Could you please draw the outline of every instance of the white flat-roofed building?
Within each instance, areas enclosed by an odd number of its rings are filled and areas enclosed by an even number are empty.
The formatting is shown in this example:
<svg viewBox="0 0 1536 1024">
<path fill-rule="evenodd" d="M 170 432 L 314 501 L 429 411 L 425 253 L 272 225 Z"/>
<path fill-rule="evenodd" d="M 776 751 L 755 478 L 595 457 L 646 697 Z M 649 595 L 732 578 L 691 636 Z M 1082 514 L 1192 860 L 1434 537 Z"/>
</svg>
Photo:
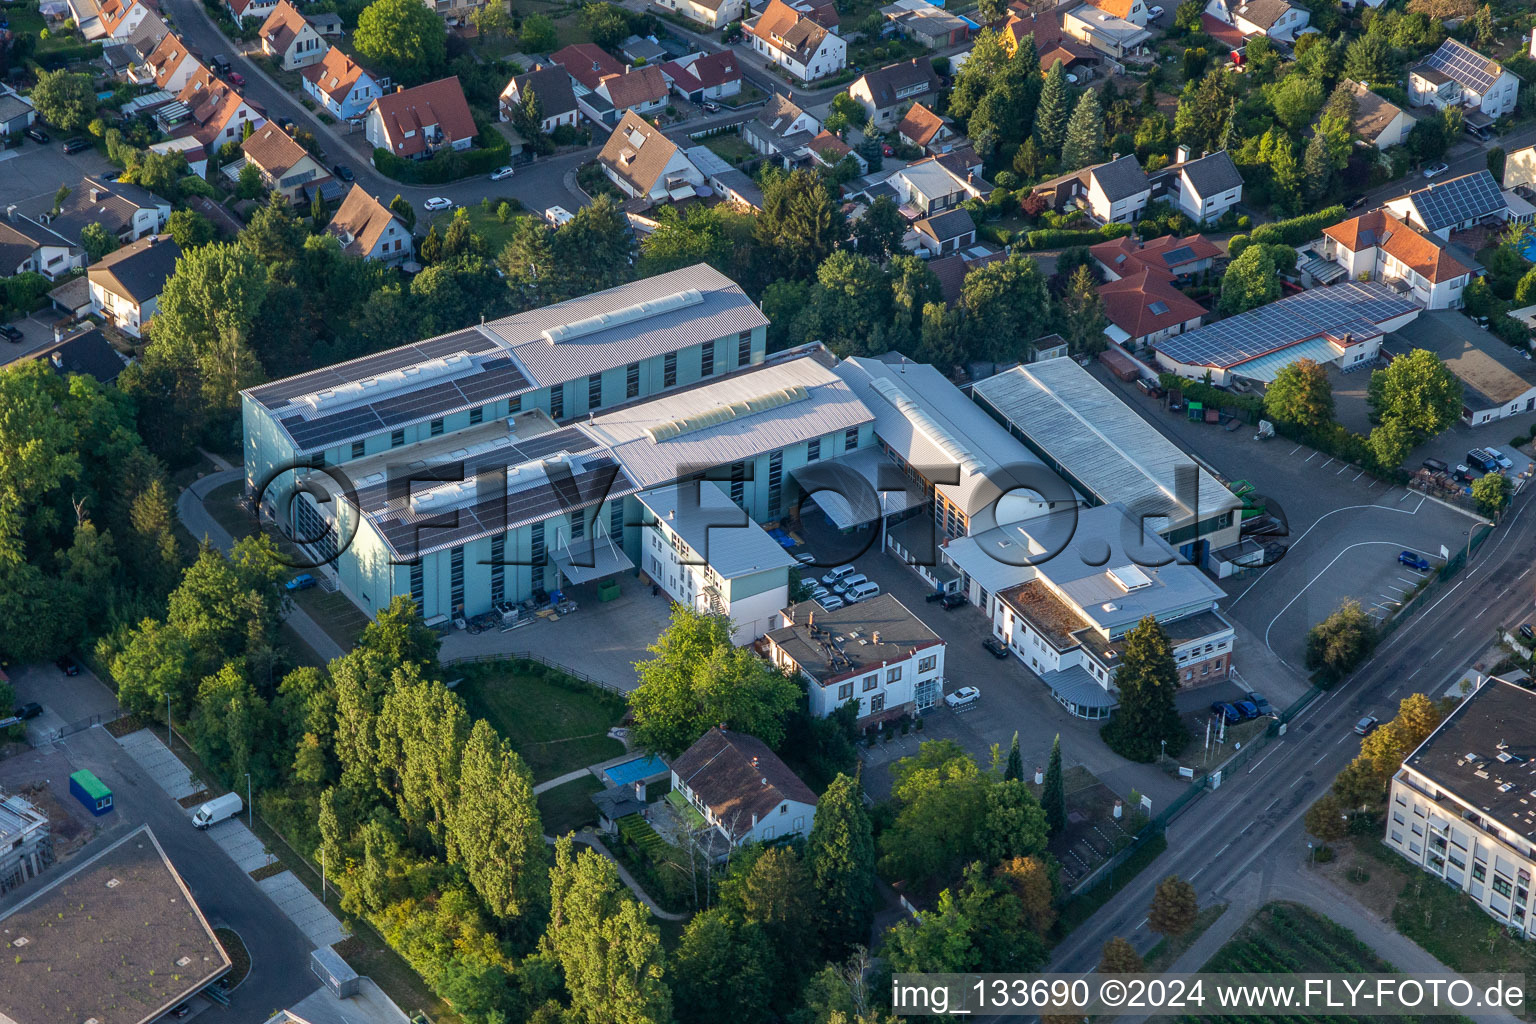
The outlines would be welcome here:
<svg viewBox="0 0 1536 1024">
<path fill-rule="evenodd" d="M 1182 553 L 1187 560 L 1203 565 L 1205 552 L 1236 542 L 1240 531 L 1239 499 L 1072 359 L 1054 358 L 1021 366 L 978 382 L 972 390 L 975 401 L 1093 504 L 1121 504 Z"/>
<path fill-rule="evenodd" d="M 797 564 L 784 548 L 748 517 L 716 481 L 693 480 L 640 492 L 635 498 L 647 510 L 639 567 L 677 603 L 697 611 L 728 616 L 733 623 L 733 641 L 738 645 L 752 642 L 772 628 L 779 611 L 788 603 L 789 569 Z"/>
<path fill-rule="evenodd" d="M 986 607 L 995 637 L 1049 686 L 1057 700 L 1080 718 L 1107 718 L 1117 702 L 1114 679 L 1121 658 L 1125 634 L 1147 616 L 1155 619 L 1167 632 L 1183 688 L 1227 679 L 1236 632 L 1216 609 L 1223 592 L 1196 567 L 1180 561 L 1166 540 L 1142 527 L 1122 504 L 1109 504 L 1012 524 L 952 543 L 945 550 L 978 583 L 988 584 L 991 595 Z"/>
<path fill-rule="evenodd" d="M 935 704 L 943 692 L 945 642 L 891 594 L 884 594 L 828 612 L 815 602 L 804 602 L 783 610 L 779 627 L 768 632 L 765 639 L 770 662 L 806 680 L 812 716 L 827 716 L 852 699 L 859 701 L 858 723 L 864 727 L 926 710 Z"/>
<path fill-rule="evenodd" d="M 1536 805 L 1530 794 L 1536 790 L 1536 693 L 1508 681 L 1491 678 L 1465 699 L 1405 761 L 1392 779 L 1385 839 L 1387 847 L 1435 877 L 1464 892 L 1502 926 L 1528 939 L 1536 938 L 1536 910 L 1531 903 L 1532 877 L 1536 870 Z"/>
<path fill-rule="evenodd" d="M 0 791 L 0 893 L 7 892 L 40 874 L 54 860 L 49 817 L 20 795 L 6 795 Z"/>
</svg>

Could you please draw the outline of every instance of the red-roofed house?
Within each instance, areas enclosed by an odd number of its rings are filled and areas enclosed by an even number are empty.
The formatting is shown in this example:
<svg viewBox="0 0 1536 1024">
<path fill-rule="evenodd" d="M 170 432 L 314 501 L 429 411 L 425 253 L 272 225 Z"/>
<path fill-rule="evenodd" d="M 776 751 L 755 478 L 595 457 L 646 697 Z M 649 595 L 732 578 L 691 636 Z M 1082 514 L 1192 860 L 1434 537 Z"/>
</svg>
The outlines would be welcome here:
<svg viewBox="0 0 1536 1024">
<path fill-rule="evenodd" d="M 99 23 L 103 39 L 120 41 L 129 39 L 142 23 L 153 11 L 141 0 L 106 0 L 101 5 L 99 11 Z"/>
<path fill-rule="evenodd" d="M 334 117 L 340 120 L 347 120 L 364 115 L 371 104 L 383 94 L 380 82 L 337 47 L 330 47 L 318 63 L 305 68 L 302 73 L 304 90 L 315 99 Z"/>
<path fill-rule="evenodd" d="M 478 130 L 456 75 L 380 97 L 368 107 L 365 136 L 372 145 L 405 159 L 424 159 L 444 149 L 467 150 L 473 143 Z"/>
<path fill-rule="evenodd" d="M 237 24 L 243 24 L 245 18 L 251 18 L 262 22 L 276 7 L 278 0 L 226 0 L 226 5 Z"/>
<path fill-rule="evenodd" d="M 909 109 L 897 126 L 897 131 L 902 140 L 935 156 L 951 147 L 949 140 L 953 139 L 955 134 L 946 119 L 935 113 L 919 102 Z"/>
<path fill-rule="evenodd" d="M 1144 268 L 1097 288 L 1111 326 L 1104 333 L 1134 349 L 1198 327 L 1205 312 L 1203 307 L 1172 286 L 1166 275 L 1151 269 Z"/>
<path fill-rule="evenodd" d="M 835 31 L 837 20 L 835 7 L 800 9 L 778 0 L 771 0 L 761 13 L 742 25 L 755 51 L 807 82 L 833 74 L 845 67 L 847 62 L 847 44 Z"/>
<path fill-rule="evenodd" d="M 1473 271 L 1457 259 L 1440 240 L 1420 232 L 1386 210 L 1375 210 L 1324 229 L 1320 255 L 1342 267 L 1350 280 L 1375 280 L 1390 284 L 1401 282 L 1409 287 L 1412 298 L 1428 309 L 1452 309 L 1461 307 L 1465 288 L 1470 282 Z"/>
<path fill-rule="evenodd" d="M 580 43 L 567 46 L 551 54 L 549 59 L 554 63 L 563 66 L 572 79 L 589 90 L 595 90 L 603 78 L 611 75 L 624 73 L 624 66 L 600 47 L 590 43 Z"/>
<path fill-rule="evenodd" d="M 250 104 L 229 84 L 215 77 L 204 68 L 200 68 L 187 80 L 177 99 L 188 108 L 190 133 L 211 152 L 227 142 L 242 140 L 246 122 L 257 128 L 267 122 L 264 113 Z"/>
<path fill-rule="evenodd" d="M 136 69 L 130 71 L 130 79 L 137 84 L 147 84 L 152 80 L 156 87 L 174 94 L 179 93 L 193 74 L 202 68 L 201 62 L 193 55 L 185 42 L 176 35 L 172 34 L 162 39 L 142 65 L 142 70 Z"/>
<path fill-rule="evenodd" d="M 666 78 L 657 67 L 627 68 L 595 44 L 585 43 L 567 46 L 550 55 L 551 61 L 564 67 L 572 80 L 572 87 L 579 110 L 597 124 L 616 125 L 628 109 L 643 114 L 665 107 L 669 88 Z"/>
<path fill-rule="evenodd" d="M 1142 243 L 1126 236 L 1091 246 L 1089 251 L 1110 282 L 1140 270 L 1150 268 L 1175 278 L 1186 277 L 1209 269 L 1222 250 L 1201 235 L 1196 234 L 1185 237 L 1166 235 Z"/>
<path fill-rule="evenodd" d="M 824 130 L 810 141 L 809 146 L 814 162 L 830 169 L 835 167 L 844 159 L 851 156 L 858 165 L 861 175 L 868 172 L 867 161 L 833 133 Z"/>
<path fill-rule="evenodd" d="M 740 94 L 743 77 L 741 62 L 732 51 L 728 50 L 708 55 L 694 54 L 660 65 L 660 70 L 677 94 L 695 103 L 705 100 L 732 96 Z"/>
<path fill-rule="evenodd" d="M 288 0 L 281 0 L 260 27 L 258 35 L 263 52 L 276 59 L 284 70 L 294 70 L 320 62 L 329 46 L 314 28 Z"/>
</svg>

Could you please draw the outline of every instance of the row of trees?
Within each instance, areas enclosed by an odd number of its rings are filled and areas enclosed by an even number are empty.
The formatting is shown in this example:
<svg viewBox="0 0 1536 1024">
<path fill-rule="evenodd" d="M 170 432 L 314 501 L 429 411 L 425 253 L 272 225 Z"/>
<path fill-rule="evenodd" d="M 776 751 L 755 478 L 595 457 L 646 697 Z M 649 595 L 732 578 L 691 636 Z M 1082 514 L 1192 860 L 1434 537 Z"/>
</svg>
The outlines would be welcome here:
<svg viewBox="0 0 1536 1024">
<path fill-rule="evenodd" d="M 1429 736 L 1449 712 L 1452 702 L 1432 700 L 1423 694 L 1416 693 L 1403 698 L 1394 717 L 1374 729 L 1362 740 L 1360 752 L 1336 778 L 1329 791 L 1310 807 L 1305 816 L 1305 826 L 1308 832 L 1324 843 L 1337 842 L 1348 833 L 1352 819 L 1362 814 L 1373 821 L 1385 805 L 1390 780 L 1410 753 Z"/>
</svg>

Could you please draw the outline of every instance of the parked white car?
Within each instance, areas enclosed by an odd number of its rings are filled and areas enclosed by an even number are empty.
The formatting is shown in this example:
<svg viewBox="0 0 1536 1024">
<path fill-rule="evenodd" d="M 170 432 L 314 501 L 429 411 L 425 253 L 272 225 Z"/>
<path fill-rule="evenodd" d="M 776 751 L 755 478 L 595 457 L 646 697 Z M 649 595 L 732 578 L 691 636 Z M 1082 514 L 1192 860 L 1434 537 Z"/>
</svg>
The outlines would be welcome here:
<svg viewBox="0 0 1536 1024">
<path fill-rule="evenodd" d="M 446 210 L 452 208 L 454 204 L 451 200 L 445 197 L 431 197 L 424 202 L 424 208 L 430 211 L 437 211 Z"/>
<path fill-rule="evenodd" d="M 818 599 L 818 603 L 827 611 L 833 611 L 838 609 L 844 607 L 845 603 L 843 599 L 835 595 L 830 595 Z"/>
<path fill-rule="evenodd" d="M 514 172 L 513 167 L 504 165 L 490 174 L 490 180 L 495 181 L 499 181 L 513 176 Z"/>
<path fill-rule="evenodd" d="M 974 686 L 963 686 L 944 697 L 946 705 L 956 711 L 973 706 L 980 698 L 980 689 Z"/>
</svg>

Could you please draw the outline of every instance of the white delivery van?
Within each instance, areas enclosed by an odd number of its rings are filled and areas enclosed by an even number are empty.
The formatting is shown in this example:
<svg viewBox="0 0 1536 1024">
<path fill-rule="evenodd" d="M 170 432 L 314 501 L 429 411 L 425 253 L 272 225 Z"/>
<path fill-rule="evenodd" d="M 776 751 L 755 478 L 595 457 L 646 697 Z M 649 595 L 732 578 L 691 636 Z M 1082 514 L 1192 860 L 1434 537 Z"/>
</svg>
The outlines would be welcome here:
<svg viewBox="0 0 1536 1024">
<path fill-rule="evenodd" d="M 199 807 L 192 817 L 192 822 L 197 829 L 206 829 L 212 825 L 238 814 L 243 810 L 243 802 L 238 794 L 229 793 L 209 801 Z"/>
<path fill-rule="evenodd" d="M 856 572 L 855 566 L 851 564 L 847 564 L 836 567 L 820 578 L 822 583 L 830 586 L 839 582 Z"/>
<path fill-rule="evenodd" d="M 857 602 L 867 600 L 879 595 L 881 590 L 877 583 L 866 581 L 849 588 L 843 595 L 846 602 Z"/>
</svg>

